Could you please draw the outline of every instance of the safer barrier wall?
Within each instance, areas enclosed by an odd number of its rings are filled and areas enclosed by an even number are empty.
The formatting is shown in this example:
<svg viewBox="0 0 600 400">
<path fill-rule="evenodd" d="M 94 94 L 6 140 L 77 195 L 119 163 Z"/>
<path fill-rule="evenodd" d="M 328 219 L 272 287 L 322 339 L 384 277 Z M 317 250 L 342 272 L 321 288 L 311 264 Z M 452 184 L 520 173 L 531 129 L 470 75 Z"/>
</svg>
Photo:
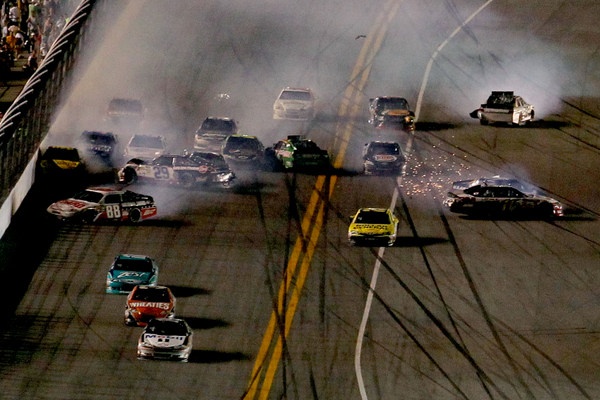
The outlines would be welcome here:
<svg viewBox="0 0 600 400">
<path fill-rule="evenodd" d="M 11 221 L 35 181 L 35 168 L 39 146 L 48 131 L 51 116 L 59 96 L 79 51 L 85 43 L 86 31 L 93 18 L 95 8 L 103 0 L 82 0 L 51 46 L 39 67 L 31 76 L 18 96 L 5 113 L 0 123 L 0 237 L 3 236 Z"/>
</svg>

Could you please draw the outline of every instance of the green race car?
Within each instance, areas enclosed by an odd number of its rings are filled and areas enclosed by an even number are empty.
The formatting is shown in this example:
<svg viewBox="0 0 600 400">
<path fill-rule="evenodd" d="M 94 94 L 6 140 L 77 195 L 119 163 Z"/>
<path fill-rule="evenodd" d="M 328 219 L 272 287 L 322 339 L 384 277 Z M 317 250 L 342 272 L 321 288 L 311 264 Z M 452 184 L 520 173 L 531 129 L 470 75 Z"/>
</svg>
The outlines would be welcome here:
<svg viewBox="0 0 600 400">
<path fill-rule="evenodd" d="M 276 165 L 284 170 L 311 170 L 322 171 L 330 168 L 330 158 L 328 152 L 320 148 L 315 142 L 300 135 L 289 135 L 287 139 L 281 140 L 274 144 L 270 150 L 271 156 Z"/>
</svg>

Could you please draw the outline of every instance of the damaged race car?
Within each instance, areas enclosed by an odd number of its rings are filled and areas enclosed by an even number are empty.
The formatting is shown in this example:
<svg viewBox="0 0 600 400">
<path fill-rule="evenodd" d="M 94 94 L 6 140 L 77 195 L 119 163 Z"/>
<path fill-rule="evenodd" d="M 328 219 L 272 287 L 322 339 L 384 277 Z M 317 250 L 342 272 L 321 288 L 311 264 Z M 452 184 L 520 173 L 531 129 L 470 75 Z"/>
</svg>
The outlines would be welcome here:
<svg viewBox="0 0 600 400">
<path fill-rule="evenodd" d="M 266 151 L 266 156 L 273 165 L 273 169 L 313 171 L 320 172 L 327 172 L 331 167 L 329 154 L 326 150 L 322 149 L 313 141 L 301 135 L 291 135 L 284 139 L 279 141 Z"/>
<path fill-rule="evenodd" d="M 179 185 L 186 188 L 191 188 L 199 184 L 219 186 L 229 188 L 235 179 L 235 173 L 229 168 L 222 155 L 208 152 L 194 152 L 190 154 L 176 155 L 162 155 L 150 161 L 136 158 L 129 160 L 125 166 L 117 172 L 119 182 L 127 184 L 133 183 L 139 180 L 151 181 Z"/>
<path fill-rule="evenodd" d="M 533 105 L 529 104 L 520 96 L 515 95 L 513 91 L 492 91 L 486 102 L 477 109 L 468 114 L 473 118 L 479 119 L 481 125 L 486 125 L 496 123 L 503 123 L 511 125 L 518 125 L 520 126 L 533 121 L 535 113 Z"/>
<path fill-rule="evenodd" d="M 442 202 L 451 212 L 473 216 L 488 217 L 496 217 L 522 219 L 533 218 L 541 218 L 548 219 L 564 216 L 563 205 L 555 199 L 537 194 L 531 194 L 525 193 L 512 186 L 500 185 L 482 185 L 478 184 L 462 190 L 448 192 L 447 198 Z"/>
<path fill-rule="evenodd" d="M 205 151 L 220 152 L 224 141 L 230 135 L 235 135 L 239 133 L 237 121 L 228 117 L 218 117 L 208 116 L 202 123 L 194 135 L 194 149 Z"/>
<path fill-rule="evenodd" d="M 380 129 L 402 129 L 408 132 L 415 131 L 415 114 L 410 109 L 408 102 L 405 98 L 399 97 L 381 96 L 369 99 L 369 109 L 370 117 L 368 121 L 373 127 Z"/>
<path fill-rule="evenodd" d="M 61 220 L 65 220 L 89 223 L 100 221 L 128 221 L 136 223 L 157 215 L 157 208 L 153 198 L 150 196 L 137 193 L 127 190 L 122 190 L 109 187 L 91 187 L 77 193 L 70 198 L 53 203 L 47 208 L 47 212 L 55 216 Z"/>
<path fill-rule="evenodd" d="M 526 194 L 536 194 L 540 192 L 536 187 L 515 178 L 502 177 L 498 175 L 490 177 L 482 177 L 473 179 L 454 181 L 452 184 L 452 188 L 462 190 L 478 185 L 483 186 L 510 186 L 515 188 Z"/>
</svg>

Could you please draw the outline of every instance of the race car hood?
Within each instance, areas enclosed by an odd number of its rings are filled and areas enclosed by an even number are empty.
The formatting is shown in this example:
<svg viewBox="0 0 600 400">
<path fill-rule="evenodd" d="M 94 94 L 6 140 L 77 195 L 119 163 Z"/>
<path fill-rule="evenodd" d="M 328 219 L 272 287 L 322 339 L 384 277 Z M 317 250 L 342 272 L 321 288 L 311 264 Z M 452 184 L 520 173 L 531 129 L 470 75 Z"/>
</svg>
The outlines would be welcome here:
<svg viewBox="0 0 600 400">
<path fill-rule="evenodd" d="M 227 133 L 223 133 L 222 131 L 205 131 L 200 134 L 196 134 L 196 140 L 217 141 L 222 141 L 226 139 L 228 135 Z"/>
<path fill-rule="evenodd" d="M 286 109 L 295 110 L 301 110 L 310 107 L 310 102 L 299 101 L 295 100 L 291 100 L 281 101 L 280 99 L 279 104 L 282 106 Z"/>
<path fill-rule="evenodd" d="M 390 233 L 392 229 L 389 225 L 383 224 L 357 224 L 355 223 L 350 225 L 350 230 L 361 234 L 368 235 L 376 235 Z"/>
<path fill-rule="evenodd" d="M 69 216 L 88 208 L 96 207 L 96 203 L 73 199 L 66 199 L 54 203 L 50 205 L 47 209 L 47 211 L 53 214 Z"/>
<path fill-rule="evenodd" d="M 476 180 L 470 179 L 469 180 L 465 180 L 455 181 L 452 183 L 452 188 L 457 190 L 466 189 L 474 185 Z"/>
<path fill-rule="evenodd" d="M 548 203 L 557 205 L 561 204 L 559 201 L 553 198 L 541 195 L 535 195 L 534 198 L 539 199 L 545 201 L 549 202 Z"/>
<path fill-rule="evenodd" d="M 155 347 L 167 348 L 180 346 L 184 345 L 186 340 L 186 336 L 165 335 L 161 335 L 149 333 L 145 333 L 143 340 L 144 342 L 151 345 Z"/>
<path fill-rule="evenodd" d="M 149 282 L 152 274 L 151 272 L 131 271 L 123 270 L 113 270 L 110 272 L 112 280 L 113 279 L 123 283 L 134 284 L 141 284 Z"/>
<path fill-rule="evenodd" d="M 169 313 L 173 309 L 173 304 L 168 302 L 159 302 L 143 301 L 133 300 L 128 302 L 128 307 L 141 313 L 145 315 L 151 315 L 157 317 L 163 316 Z"/>
<path fill-rule="evenodd" d="M 257 153 L 257 151 L 253 149 L 243 148 L 237 149 L 239 148 L 235 148 L 227 151 L 227 155 L 237 158 L 247 159 L 248 158 L 252 158 L 256 157 Z"/>
<path fill-rule="evenodd" d="M 370 158 L 375 161 L 380 162 L 393 162 L 397 160 L 398 160 L 399 156 L 391 154 L 376 154 L 371 157 Z"/>
</svg>

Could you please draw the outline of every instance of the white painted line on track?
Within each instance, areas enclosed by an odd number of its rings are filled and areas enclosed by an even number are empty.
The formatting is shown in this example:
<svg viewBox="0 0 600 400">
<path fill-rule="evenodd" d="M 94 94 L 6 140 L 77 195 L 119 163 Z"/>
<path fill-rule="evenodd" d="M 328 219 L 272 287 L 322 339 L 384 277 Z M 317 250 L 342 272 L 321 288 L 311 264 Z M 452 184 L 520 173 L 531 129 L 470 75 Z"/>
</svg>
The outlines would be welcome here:
<svg viewBox="0 0 600 400">
<path fill-rule="evenodd" d="M 358 385 L 361 396 L 361 399 L 366 400 L 368 399 L 362 375 L 361 360 L 362 346 L 367 323 L 368 321 L 373 298 L 373 294 L 375 290 L 381 264 L 385 251 L 386 247 L 380 247 L 378 253 L 368 291 L 362 318 L 355 348 L 355 371 Z M 405 168 L 403 168 L 401 175 L 397 177 L 396 184 L 392 197 L 391 203 L 389 207 L 392 211 L 395 208 L 399 194 L 399 188 L 405 175 Z M 407 154 L 411 154 L 414 137 L 413 133 L 411 134 L 407 143 L 406 150 Z"/>
<path fill-rule="evenodd" d="M 385 247 L 380 247 L 378 253 L 370 283 L 362 319 L 359 329 L 355 350 L 355 372 L 360 394 L 362 400 L 369 400 L 366 391 L 362 374 L 361 360 L 362 348 L 366 326 L 368 321 L 374 294 L 382 261 L 385 251 Z M 490 4 L 495 0 L 488 0 L 474 12 L 441 43 L 431 56 L 426 68 L 424 76 L 419 93 L 415 111 L 415 120 L 418 120 L 420 110 L 422 101 L 431 69 L 434 61 L 437 56 L 450 40 L 467 24 L 477 15 Z M 403 168 L 402 174 L 398 176 L 392 197 L 390 209 L 394 211 L 399 195 L 399 188 L 405 175 L 405 168 Z M 411 155 L 414 139 L 414 133 L 411 133 L 406 148 L 407 154 Z"/>
<path fill-rule="evenodd" d="M 425 71 L 418 97 L 415 110 L 415 120 L 418 120 L 421 106 L 424 94 L 427 84 L 430 72 L 434 61 L 437 56 L 450 40 L 457 34 L 477 15 L 490 4 L 495 0 L 488 0 L 474 12 L 458 27 L 454 30 L 446 40 L 439 45 L 430 58 Z"/>
</svg>

